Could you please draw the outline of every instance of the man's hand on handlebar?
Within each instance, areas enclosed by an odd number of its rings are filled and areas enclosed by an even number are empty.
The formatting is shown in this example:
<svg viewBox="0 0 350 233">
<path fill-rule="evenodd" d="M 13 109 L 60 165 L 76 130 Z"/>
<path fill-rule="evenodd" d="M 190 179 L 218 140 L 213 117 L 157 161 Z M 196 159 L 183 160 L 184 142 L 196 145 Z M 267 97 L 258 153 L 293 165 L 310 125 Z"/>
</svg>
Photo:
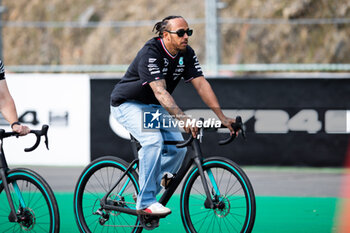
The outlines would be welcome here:
<svg viewBox="0 0 350 233">
<path fill-rule="evenodd" d="M 30 128 L 24 125 L 16 124 L 14 125 L 13 126 L 13 131 L 17 133 L 21 136 L 27 135 L 30 131 Z"/>
<path fill-rule="evenodd" d="M 185 121 L 185 124 L 184 129 L 186 133 L 191 133 L 194 139 L 195 138 L 196 138 L 198 134 L 198 129 L 195 125 L 189 124 L 187 126 L 186 122 L 188 121 Z M 190 120 L 190 118 L 187 119 Z"/>
<path fill-rule="evenodd" d="M 186 115 L 182 115 L 177 118 L 184 123 L 184 127 L 183 127 L 186 133 L 191 133 L 194 139 L 195 138 L 196 138 L 198 134 L 198 129 L 195 124 L 190 123 L 193 122 L 191 118 Z"/>
<path fill-rule="evenodd" d="M 230 129 L 230 135 L 228 138 L 218 141 L 219 145 L 225 145 L 233 141 L 238 135 L 240 133 L 245 140 L 246 138 L 245 130 L 245 126 L 243 123 L 241 116 L 238 116 L 234 119 L 225 117 L 222 121 L 221 124 L 221 128 L 225 127 Z M 194 128 L 193 126 L 190 127 L 184 128 L 188 134 L 190 131 L 192 135 L 188 137 L 185 141 L 177 142 L 176 146 L 179 148 L 185 147 L 191 144 L 194 139 L 195 139 L 198 133 L 198 127 Z M 205 128 L 200 128 L 201 132 Z M 203 121 L 203 118 L 201 118 L 200 121 Z M 212 129 L 209 126 L 208 130 Z M 213 129 L 217 130 L 217 127 Z M 186 126 L 190 126 L 190 123 L 189 125 Z"/>
<path fill-rule="evenodd" d="M 234 135 L 232 134 L 236 133 L 236 135 L 237 137 L 239 132 L 235 132 L 234 130 L 232 126 L 232 123 L 233 125 L 236 121 L 235 119 L 226 117 L 225 115 L 223 119 L 220 119 L 223 126 L 227 127 L 230 131 L 230 135 Z"/>
</svg>

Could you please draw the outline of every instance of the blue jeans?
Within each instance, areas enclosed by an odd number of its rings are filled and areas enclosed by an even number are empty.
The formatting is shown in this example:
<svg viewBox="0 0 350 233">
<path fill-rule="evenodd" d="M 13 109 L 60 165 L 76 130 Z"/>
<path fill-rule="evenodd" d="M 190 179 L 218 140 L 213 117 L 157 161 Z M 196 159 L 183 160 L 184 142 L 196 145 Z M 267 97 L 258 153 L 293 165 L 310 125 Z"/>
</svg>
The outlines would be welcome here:
<svg viewBox="0 0 350 233">
<path fill-rule="evenodd" d="M 138 195 L 136 206 L 137 209 L 142 209 L 146 208 L 157 201 L 156 196 L 161 190 L 160 182 L 164 172 L 176 173 L 180 167 L 187 150 L 186 148 L 178 148 L 174 145 L 164 145 L 164 140 L 173 141 L 179 141 L 183 140 L 182 135 L 178 128 L 161 127 L 160 129 L 153 129 L 150 131 L 145 131 L 143 128 L 143 113 L 145 108 L 150 109 L 155 112 L 158 110 L 162 115 L 166 115 L 170 117 L 168 112 L 161 105 L 148 105 L 135 101 L 128 101 L 117 107 L 111 106 L 111 110 L 112 116 L 132 134 L 140 143 L 142 147 L 138 152 L 139 160 L 139 176 L 140 192 Z"/>
</svg>

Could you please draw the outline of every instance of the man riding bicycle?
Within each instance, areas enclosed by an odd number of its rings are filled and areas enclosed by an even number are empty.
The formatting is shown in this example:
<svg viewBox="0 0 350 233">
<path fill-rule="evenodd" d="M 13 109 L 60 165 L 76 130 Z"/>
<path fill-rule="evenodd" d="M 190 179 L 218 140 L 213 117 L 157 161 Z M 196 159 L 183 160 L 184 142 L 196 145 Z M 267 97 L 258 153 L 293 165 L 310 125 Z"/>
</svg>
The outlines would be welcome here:
<svg viewBox="0 0 350 233">
<path fill-rule="evenodd" d="M 159 36 L 148 41 L 138 53 L 120 82 L 114 88 L 111 95 L 111 112 L 114 118 L 128 130 L 140 143 L 142 147 L 139 151 L 139 177 L 140 191 L 137 197 L 136 208 L 139 214 L 170 214 L 171 210 L 157 202 L 156 195 L 161 189 L 161 181 L 164 173 L 168 172 L 175 174 L 179 168 L 186 153 L 186 148 L 178 148 L 174 145 L 164 145 L 163 141 L 179 141 L 183 140 L 181 133 L 177 128 L 160 127 L 151 131 L 145 131 L 142 124 L 145 110 L 153 112 L 153 120 L 161 116 L 173 117 L 186 123 L 192 120 L 178 106 L 171 95 L 181 78 L 193 85 L 202 99 L 214 112 L 225 126 L 233 133 L 232 124 L 235 120 L 224 115 L 216 97 L 210 85 L 204 77 L 200 66 L 194 51 L 188 44 L 189 37 L 194 32 L 189 27 L 185 19 L 180 16 L 169 16 L 154 25 L 154 29 Z M 198 129 L 193 125 L 184 123 L 184 130 L 196 137 Z"/>
</svg>

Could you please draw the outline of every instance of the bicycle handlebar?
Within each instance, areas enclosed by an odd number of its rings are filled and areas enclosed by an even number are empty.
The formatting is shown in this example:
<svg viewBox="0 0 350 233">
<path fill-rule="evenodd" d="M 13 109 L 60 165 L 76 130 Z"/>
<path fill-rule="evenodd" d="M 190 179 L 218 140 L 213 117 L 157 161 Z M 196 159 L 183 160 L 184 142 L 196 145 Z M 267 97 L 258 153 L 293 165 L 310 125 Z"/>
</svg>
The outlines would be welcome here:
<svg viewBox="0 0 350 233">
<path fill-rule="evenodd" d="M 234 131 L 234 133 L 230 135 L 231 136 L 227 138 L 218 142 L 220 144 L 218 145 L 223 145 L 227 144 L 231 142 L 237 137 L 237 133 L 240 131 L 241 131 L 243 138 L 246 139 L 245 129 L 245 125 L 243 124 L 242 119 L 240 116 L 237 116 L 236 119 L 235 123 L 234 123 L 231 125 Z"/>
<path fill-rule="evenodd" d="M 219 141 L 219 145 L 223 145 L 227 144 L 231 142 L 237 137 L 237 133 L 240 131 L 241 131 L 243 138 L 246 139 L 245 129 L 245 125 L 243 124 L 241 116 L 237 116 L 235 121 L 236 122 L 231 125 L 234 131 L 234 133 L 230 135 L 231 136 L 227 138 Z M 194 139 L 192 135 L 189 138 L 184 141 L 176 143 L 176 147 L 181 148 L 185 147 L 191 144 Z M 200 134 L 201 136 L 204 128 L 200 128 Z M 199 119 L 203 121 L 203 118 Z M 222 126 L 221 126 L 222 128 L 224 127 Z M 217 130 L 216 128 L 215 130 Z"/>
<path fill-rule="evenodd" d="M 40 143 L 41 139 L 41 135 L 45 137 L 45 144 L 47 149 L 49 150 L 48 142 L 48 138 L 47 134 L 49 126 L 47 125 L 43 125 L 41 130 L 30 130 L 29 134 L 30 133 L 33 133 L 36 137 L 36 141 L 34 145 L 32 147 L 26 148 L 23 150 L 26 152 L 30 152 L 36 149 Z M 4 129 L 0 129 L 0 140 L 1 140 L 8 137 L 14 136 L 19 137 L 20 135 L 16 132 L 5 132 L 5 130 Z"/>
<path fill-rule="evenodd" d="M 36 142 L 35 143 L 32 147 L 24 149 L 25 152 L 29 152 L 35 150 L 38 146 L 40 144 L 41 136 L 44 136 L 45 138 L 45 144 L 47 149 L 49 150 L 48 142 L 48 138 L 47 134 L 49 126 L 47 125 L 43 125 L 41 130 L 32 130 L 29 132 L 35 134 L 36 138 Z"/>
<path fill-rule="evenodd" d="M 187 146 L 191 144 L 194 139 L 195 138 L 191 135 L 187 140 L 177 143 L 176 146 L 178 148 L 182 148 Z"/>
</svg>

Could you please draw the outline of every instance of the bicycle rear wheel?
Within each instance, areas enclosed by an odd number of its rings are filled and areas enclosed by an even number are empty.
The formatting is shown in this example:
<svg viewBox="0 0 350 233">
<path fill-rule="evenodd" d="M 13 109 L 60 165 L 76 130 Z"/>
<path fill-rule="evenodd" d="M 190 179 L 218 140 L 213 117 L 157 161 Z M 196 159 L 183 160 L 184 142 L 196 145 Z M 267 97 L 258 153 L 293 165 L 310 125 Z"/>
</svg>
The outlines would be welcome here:
<svg viewBox="0 0 350 233">
<path fill-rule="evenodd" d="M 10 213 L 10 208 L 2 180 L 0 182 L 0 233 L 17 232 L 59 233 L 60 223 L 57 201 L 51 189 L 45 180 L 35 172 L 28 169 L 12 169 L 8 174 L 8 185 L 19 222 L 9 222 L 8 217 Z"/>
<path fill-rule="evenodd" d="M 198 232 L 226 232 L 231 233 L 235 232 L 242 233 L 246 233 L 251 232 L 254 224 L 256 208 L 254 192 L 250 183 L 244 172 L 233 162 L 224 158 L 215 157 L 204 161 L 203 166 L 205 177 L 207 181 L 212 200 L 214 204 L 214 209 L 210 208 L 201 180 L 198 170 L 198 168 L 193 169 L 185 180 L 181 195 L 180 206 L 181 204 L 181 215 L 186 231 L 191 233 Z"/>
<path fill-rule="evenodd" d="M 104 196 L 124 173 L 128 167 L 126 162 L 116 157 L 101 157 L 88 165 L 82 173 L 76 185 L 74 196 L 74 212 L 79 230 L 83 233 L 88 233 L 92 232 L 96 233 L 109 232 L 107 233 L 120 232 L 137 232 L 143 229 L 138 227 L 139 223 L 137 216 L 130 215 L 116 211 L 108 210 L 101 208 L 100 201 Z M 128 173 L 114 189 L 107 199 L 108 204 L 124 207 L 136 209 L 136 197 L 139 192 L 138 175 L 133 171 Z"/>
</svg>

